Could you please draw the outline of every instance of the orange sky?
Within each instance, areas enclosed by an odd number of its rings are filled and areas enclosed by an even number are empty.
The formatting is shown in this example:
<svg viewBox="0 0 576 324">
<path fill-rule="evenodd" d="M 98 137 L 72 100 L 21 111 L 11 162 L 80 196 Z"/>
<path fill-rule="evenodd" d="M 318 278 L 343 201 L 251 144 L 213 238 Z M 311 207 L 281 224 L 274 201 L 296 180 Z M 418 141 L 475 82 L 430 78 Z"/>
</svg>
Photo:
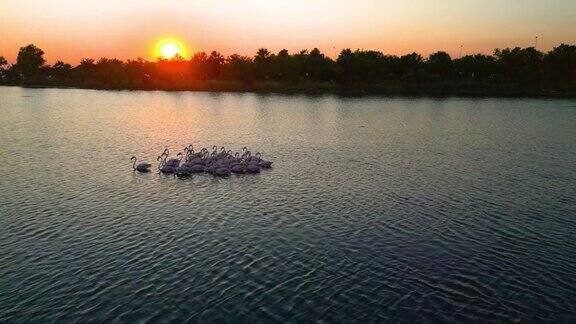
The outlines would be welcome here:
<svg viewBox="0 0 576 324">
<path fill-rule="evenodd" d="M 535 34 L 540 36 L 539 50 L 547 50 L 561 42 L 576 44 L 576 0 L 422 0 L 400 1 L 352 0 L 221 0 L 217 1 L 197 0 L 103 0 L 97 1 L 47 0 L 3 0 L 0 6 L 0 55 L 13 62 L 20 46 L 33 43 L 43 49 L 49 62 L 59 59 L 75 64 L 83 57 L 116 57 L 121 59 L 142 57 L 152 60 L 154 45 L 160 38 L 169 37 L 180 39 L 188 48 L 188 52 L 217 50 L 226 55 L 236 52 L 251 55 L 261 46 L 276 52 L 284 47 L 293 52 L 305 48 L 317 47 L 334 58 L 342 48 L 376 49 L 393 55 L 416 51 L 426 55 L 436 50 L 446 50 L 454 56 L 458 56 L 460 44 L 464 47 L 463 54 L 479 52 L 491 53 L 494 48 L 512 46 L 533 46 Z"/>
</svg>

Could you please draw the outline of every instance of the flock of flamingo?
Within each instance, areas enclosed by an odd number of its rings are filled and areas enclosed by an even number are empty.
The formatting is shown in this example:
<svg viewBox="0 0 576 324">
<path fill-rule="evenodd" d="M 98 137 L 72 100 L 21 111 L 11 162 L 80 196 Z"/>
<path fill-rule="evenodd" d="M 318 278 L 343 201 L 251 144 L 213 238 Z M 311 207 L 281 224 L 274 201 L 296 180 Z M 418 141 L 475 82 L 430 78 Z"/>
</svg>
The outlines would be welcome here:
<svg viewBox="0 0 576 324">
<path fill-rule="evenodd" d="M 260 152 L 253 154 L 245 146 L 241 154 L 238 152 L 232 154 L 232 150 L 227 150 L 222 146 L 219 151 L 216 145 L 212 147 L 211 154 L 208 149 L 204 148 L 197 152 L 195 152 L 192 144 L 184 148 L 183 152 L 178 153 L 175 158 L 169 158 L 170 153 L 167 147 L 162 154 L 158 156 L 158 173 L 169 174 L 173 174 L 179 177 L 187 177 L 194 173 L 209 173 L 216 176 L 227 176 L 233 173 L 241 174 L 244 173 L 259 173 L 262 168 L 271 168 L 273 162 L 262 159 Z M 130 159 L 133 163 L 133 170 L 139 172 L 146 173 L 151 171 L 152 164 L 145 162 L 137 163 L 137 159 L 135 155 Z"/>
</svg>

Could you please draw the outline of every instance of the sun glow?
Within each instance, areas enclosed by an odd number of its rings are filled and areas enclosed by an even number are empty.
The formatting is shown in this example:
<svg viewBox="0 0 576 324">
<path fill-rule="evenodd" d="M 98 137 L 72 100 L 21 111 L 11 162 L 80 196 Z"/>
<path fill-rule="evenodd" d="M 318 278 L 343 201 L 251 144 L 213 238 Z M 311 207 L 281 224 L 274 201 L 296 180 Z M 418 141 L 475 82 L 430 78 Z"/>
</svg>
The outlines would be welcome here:
<svg viewBox="0 0 576 324">
<path fill-rule="evenodd" d="M 185 47 L 182 42 L 176 39 L 163 39 L 156 43 L 154 52 L 154 56 L 157 58 L 171 59 L 178 55 L 184 58 L 187 56 Z"/>
</svg>

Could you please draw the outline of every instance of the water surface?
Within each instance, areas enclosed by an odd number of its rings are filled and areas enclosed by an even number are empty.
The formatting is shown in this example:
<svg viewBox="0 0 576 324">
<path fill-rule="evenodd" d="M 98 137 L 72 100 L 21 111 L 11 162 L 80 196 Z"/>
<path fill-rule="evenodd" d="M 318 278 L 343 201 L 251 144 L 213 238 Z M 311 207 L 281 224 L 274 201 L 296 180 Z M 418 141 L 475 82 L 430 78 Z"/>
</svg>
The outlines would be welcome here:
<svg viewBox="0 0 576 324">
<path fill-rule="evenodd" d="M 169 92 L 128 92 L 0 87 L 0 322 L 182 322 L 186 321 L 271 322 L 399 322 L 470 321 L 575 322 L 576 314 L 576 100 L 499 99 L 422 99 L 358 98 Z M 133 155 L 152 162 L 166 145 L 175 153 L 190 142 L 197 147 L 221 145 L 238 151 L 245 145 L 274 161 L 274 169 L 260 174 L 222 178 L 200 175 L 184 180 L 153 174 L 133 174 L 129 158 Z"/>
</svg>

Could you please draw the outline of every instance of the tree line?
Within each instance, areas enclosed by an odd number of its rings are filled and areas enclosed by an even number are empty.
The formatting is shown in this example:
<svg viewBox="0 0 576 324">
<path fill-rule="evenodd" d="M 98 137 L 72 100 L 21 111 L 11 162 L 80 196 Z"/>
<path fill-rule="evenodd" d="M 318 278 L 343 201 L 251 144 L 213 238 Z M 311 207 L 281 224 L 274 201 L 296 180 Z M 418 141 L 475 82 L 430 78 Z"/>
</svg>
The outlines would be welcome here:
<svg viewBox="0 0 576 324">
<path fill-rule="evenodd" d="M 576 45 L 561 44 L 545 54 L 533 47 L 496 49 L 492 55 L 474 54 L 454 59 L 448 53 L 440 51 L 424 57 L 416 52 L 400 56 L 388 55 L 378 51 L 343 49 L 335 60 L 325 55 L 318 48 L 291 53 L 284 49 L 275 54 L 262 47 L 252 57 L 235 54 L 226 57 L 216 51 L 195 53 L 188 61 L 178 55 L 171 59 L 160 58 L 154 62 L 141 59 L 123 61 L 115 58 L 84 59 L 76 66 L 59 61 L 51 65 L 45 64 L 44 51 L 32 44 L 19 49 L 16 64 L 10 64 L 0 55 L 0 83 L 8 85 L 39 86 L 63 86 L 104 89 L 225 90 L 291 90 L 348 90 L 366 92 L 442 94 L 576 94 Z"/>
</svg>

